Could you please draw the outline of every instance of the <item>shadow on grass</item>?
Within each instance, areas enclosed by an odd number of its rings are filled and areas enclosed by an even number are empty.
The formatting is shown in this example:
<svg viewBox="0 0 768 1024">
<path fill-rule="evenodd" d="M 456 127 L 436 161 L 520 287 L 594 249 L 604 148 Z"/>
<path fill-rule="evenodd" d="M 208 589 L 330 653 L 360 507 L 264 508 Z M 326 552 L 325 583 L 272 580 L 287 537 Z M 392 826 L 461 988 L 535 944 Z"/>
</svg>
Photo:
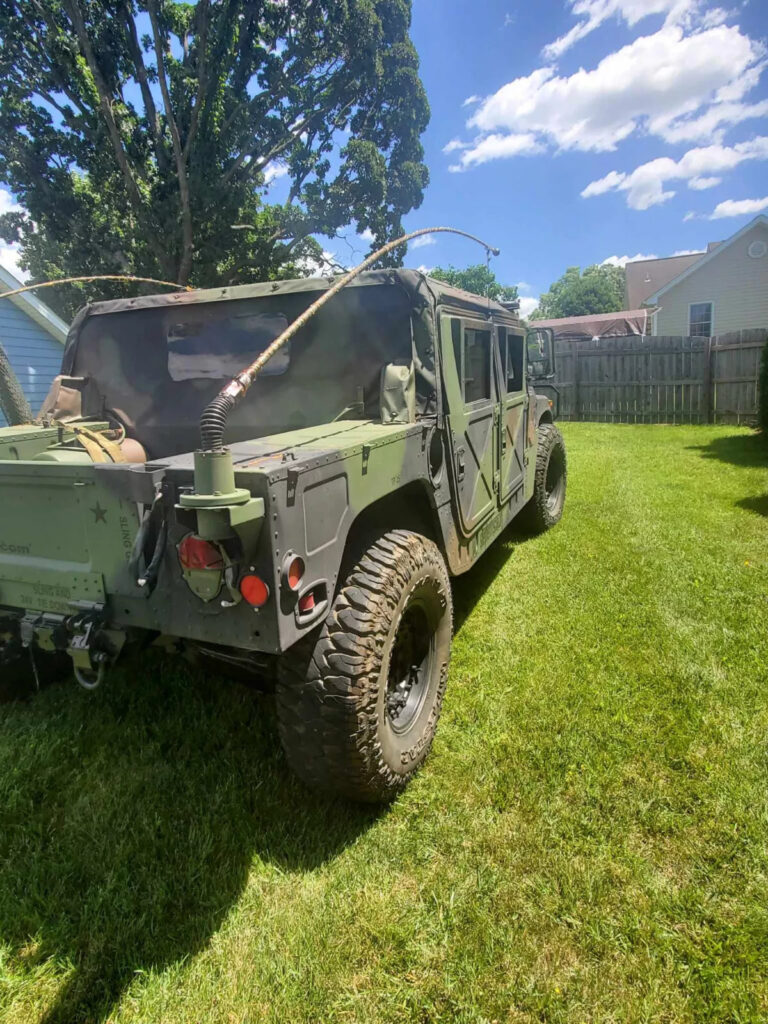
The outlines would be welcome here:
<svg viewBox="0 0 768 1024">
<path fill-rule="evenodd" d="M 163 968 L 205 948 L 241 894 L 255 859 L 286 873 L 308 871 L 332 859 L 374 822 L 377 812 L 325 800 L 304 790 L 290 775 L 280 751 L 269 698 L 163 658 L 146 655 L 117 669 L 102 690 L 86 695 L 69 683 L 57 684 L 29 701 L 0 708 L 0 939 L 10 945 L 17 971 L 49 975 L 48 962 L 74 967 L 44 1018 L 46 1024 L 103 1021 L 137 972 Z"/>
<path fill-rule="evenodd" d="M 456 635 L 460 631 L 475 606 L 500 572 L 514 555 L 517 548 L 534 535 L 522 526 L 513 521 L 470 570 L 453 580 L 454 612 L 454 626 Z"/>
<path fill-rule="evenodd" d="M 765 517 L 768 517 L 768 493 L 760 496 L 745 498 L 734 503 L 739 507 Z"/>
<path fill-rule="evenodd" d="M 761 433 L 756 432 L 749 435 L 740 434 L 716 438 L 707 444 L 690 446 L 688 450 L 697 451 L 705 458 L 717 460 L 739 466 L 750 467 L 768 467 L 768 439 Z"/>
</svg>

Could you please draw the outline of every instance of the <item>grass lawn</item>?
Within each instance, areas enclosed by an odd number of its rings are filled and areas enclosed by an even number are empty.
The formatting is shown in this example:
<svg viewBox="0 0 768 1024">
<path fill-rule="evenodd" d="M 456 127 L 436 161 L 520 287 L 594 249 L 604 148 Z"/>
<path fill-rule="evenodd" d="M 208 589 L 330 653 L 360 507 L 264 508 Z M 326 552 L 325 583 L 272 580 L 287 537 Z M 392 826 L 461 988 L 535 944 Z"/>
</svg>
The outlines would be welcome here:
<svg viewBox="0 0 768 1024">
<path fill-rule="evenodd" d="M 288 776 L 276 737 L 270 699 L 153 656 L 126 664 L 94 695 L 62 683 L 26 703 L 0 706 L 0 1016 L 5 1024 L 39 1021 L 187 1022 L 402 1022 L 766 1021 L 768 1011 L 768 473 L 760 439 L 744 428 L 564 424 L 571 470 L 565 518 L 553 532 L 533 540 L 507 535 L 456 588 L 458 627 L 444 713 L 432 755 L 416 782 L 391 808 L 378 812 L 317 799 Z"/>
</svg>

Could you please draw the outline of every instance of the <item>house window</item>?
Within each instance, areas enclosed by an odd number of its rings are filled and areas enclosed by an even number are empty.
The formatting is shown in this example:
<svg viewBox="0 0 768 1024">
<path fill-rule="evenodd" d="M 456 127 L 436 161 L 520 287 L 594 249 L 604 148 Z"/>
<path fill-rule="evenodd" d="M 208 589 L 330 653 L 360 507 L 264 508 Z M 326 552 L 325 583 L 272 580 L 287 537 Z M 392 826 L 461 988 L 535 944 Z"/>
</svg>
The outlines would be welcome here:
<svg viewBox="0 0 768 1024">
<path fill-rule="evenodd" d="M 698 303 L 691 304 L 689 312 L 689 336 L 696 337 L 711 337 L 712 332 L 713 306 L 711 302 Z"/>
</svg>

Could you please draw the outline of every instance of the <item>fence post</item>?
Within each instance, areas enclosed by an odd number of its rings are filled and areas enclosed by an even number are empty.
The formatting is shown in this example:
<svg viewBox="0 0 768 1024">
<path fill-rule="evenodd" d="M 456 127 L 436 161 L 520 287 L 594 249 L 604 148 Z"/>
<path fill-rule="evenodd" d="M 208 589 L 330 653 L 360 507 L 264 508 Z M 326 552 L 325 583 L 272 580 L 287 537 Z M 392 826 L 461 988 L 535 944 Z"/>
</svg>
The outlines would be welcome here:
<svg viewBox="0 0 768 1024">
<path fill-rule="evenodd" d="M 713 348 L 713 339 L 709 337 L 706 344 L 703 386 L 704 394 L 704 400 L 705 422 L 709 424 L 713 422 L 714 403 L 713 386 L 714 381 L 713 366 L 713 361 L 715 357 L 716 344 L 716 340 Z"/>
<path fill-rule="evenodd" d="M 573 366 L 574 381 L 573 398 L 574 417 L 577 421 L 581 420 L 580 385 L 579 353 L 580 343 L 576 340 L 573 344 L 574 357 Z"/>
</svg>

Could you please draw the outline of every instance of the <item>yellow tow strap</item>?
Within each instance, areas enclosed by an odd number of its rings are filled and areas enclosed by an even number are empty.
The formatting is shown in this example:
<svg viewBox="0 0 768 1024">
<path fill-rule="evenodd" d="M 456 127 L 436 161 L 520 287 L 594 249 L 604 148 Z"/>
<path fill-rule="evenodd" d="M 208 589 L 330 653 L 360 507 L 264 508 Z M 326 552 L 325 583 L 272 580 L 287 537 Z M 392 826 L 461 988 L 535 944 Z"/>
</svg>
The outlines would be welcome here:
<svg viewBox="0 0 768 1024">
<path fill-rule="evenodd" d="M 107 438 L 101 433 L 82 427 L 73 427 L 76 439 L 88 453 L 94 462 L 103 463 L 103 462 L 122 463 L 127 461 L 119 444 Z"/>
</svg>

